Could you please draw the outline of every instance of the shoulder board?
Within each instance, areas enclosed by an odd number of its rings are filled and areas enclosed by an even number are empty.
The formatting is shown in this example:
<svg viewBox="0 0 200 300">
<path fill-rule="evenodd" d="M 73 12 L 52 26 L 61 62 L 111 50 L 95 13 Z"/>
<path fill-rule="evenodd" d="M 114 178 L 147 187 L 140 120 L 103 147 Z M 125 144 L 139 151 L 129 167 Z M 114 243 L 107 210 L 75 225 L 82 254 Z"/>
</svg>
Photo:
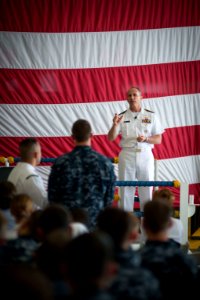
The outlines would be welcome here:
<svg viewBox="0 0 200 300">
<path fill-rule="evenodd" d="M 120 115 L 124 114 L 127 110 L 124 111 L 118 114 L 119 115 Z"/>
<path fill-rule="evenodd" d="M 35 174 L 32 174 L 28 176 L 27 175 L 26 180 L 27 180 L 32 177 L 39 177 L 39 176 Z"/>
<path fill-rule="evenodd" d="M 151 113 L 155 113 L 155 112 L 147 109 L 143 109 L 146 111 Z"/>
</svg>

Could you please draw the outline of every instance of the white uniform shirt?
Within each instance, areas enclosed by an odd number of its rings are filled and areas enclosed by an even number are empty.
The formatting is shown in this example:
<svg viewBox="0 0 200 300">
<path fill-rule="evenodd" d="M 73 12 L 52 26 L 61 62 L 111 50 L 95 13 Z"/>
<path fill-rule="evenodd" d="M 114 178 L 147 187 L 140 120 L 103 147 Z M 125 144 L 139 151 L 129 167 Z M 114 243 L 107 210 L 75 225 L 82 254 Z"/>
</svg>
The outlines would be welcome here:
<svg viewBox="0 0 200 300">
<path fill-rule="evenodd" d="M 138 135 L 143 135 L 147 137 L 154 135 L 161 134 L 165 131 L 164 130 L 159 121 L 155 113 L 148 111 L 143 108 L 142 107 L 141 112 L 131 112 L 129 108 L 123 115 L 123 117 L 119 127 L 119 133 L 121 133 L 122 137 L 120 144 L 121 147 L 131 147 L 135 148 L 139 146 L 141 148 L 147 148 L 151 149 L 155 146 L 153 144 L 143 143 L 138 143 L 137 140 Z"/>
<path fill-rule="evenodd" d="M 181 244 L 183 244 L 183 234 L 184 232 L 183 225 L 180 219 L 172 218 L 171 217 L 172 222 L 172 226 L 169 228 L 168 233 L 168 237 L 172 239 Z"/>
<path fill-rule="evenodd" d="M 44 187 L 44 185 L 41 177 L 37 174 L 36 170 L 31 164 L 23 162 L 19 162 L 13 169 L 10 174 L 7 180 L 11 182 L 16 186 L 17 192 L 19 194 L 24 193 L 28 195 L 32 198 L 34 204 L 40 208 L 44 208 L 48 203 L 47 198 L 47 193 Z"/>
</svg>

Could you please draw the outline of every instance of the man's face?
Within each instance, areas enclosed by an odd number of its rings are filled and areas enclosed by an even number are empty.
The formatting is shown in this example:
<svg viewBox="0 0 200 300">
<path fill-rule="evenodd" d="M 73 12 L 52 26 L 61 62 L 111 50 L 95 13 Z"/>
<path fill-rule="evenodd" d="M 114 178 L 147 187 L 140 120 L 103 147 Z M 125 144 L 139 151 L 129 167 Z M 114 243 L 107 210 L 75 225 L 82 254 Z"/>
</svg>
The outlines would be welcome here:
<svg viewBox="0 0 200 300">
<path fill-rule="evenodd" d="M 139 91 L 135 88 L 132 88 L 128 91 L 127 96 L 127 100 L 130 106 L 130 107 L 136 104 L 140 104 L 142 97 Z"/>
</svg>

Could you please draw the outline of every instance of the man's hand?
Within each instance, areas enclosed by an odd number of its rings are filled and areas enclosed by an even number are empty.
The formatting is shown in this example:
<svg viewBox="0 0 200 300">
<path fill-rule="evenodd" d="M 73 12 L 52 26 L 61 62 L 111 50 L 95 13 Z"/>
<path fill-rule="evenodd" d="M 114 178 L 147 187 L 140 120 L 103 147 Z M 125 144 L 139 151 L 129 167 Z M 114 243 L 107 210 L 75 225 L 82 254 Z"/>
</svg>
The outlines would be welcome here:
<svg viewBox="0 0 200 300">
<path fill-rule="evenodd" d="M 147 140 L 146 136 L 140 135 L 137 137 L 137 142 L 145 142 Z"/>
<path fill-rule="evenodd" d="M 117 114 L 116 113 L 113 119 L 113 124 L 116 126 L 120 123 L 123 117 L 123 116 L 124 115 L 120 116 Z"/>
</svg>

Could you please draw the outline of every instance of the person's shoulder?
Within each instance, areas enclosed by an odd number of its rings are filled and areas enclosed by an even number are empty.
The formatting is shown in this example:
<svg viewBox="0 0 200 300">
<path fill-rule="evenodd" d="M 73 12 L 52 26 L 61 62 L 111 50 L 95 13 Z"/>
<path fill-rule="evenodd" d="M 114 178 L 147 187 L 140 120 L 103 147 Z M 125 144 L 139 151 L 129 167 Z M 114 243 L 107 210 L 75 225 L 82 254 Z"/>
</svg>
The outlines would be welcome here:
<svg viewBox="0 0 200 300">
<path fill-rule="evenodd" d="M 92 150 L 92 151 L 97 158 L 103 162 L 110 164 L 112 164 L 112 163 L 111 159 L 104 155 L 94 150 Z"/>
<path fill-rule="evenodd" d="M 67 161 L 70 156 L 70 154 L 71 152 L 67 153 L 61 155 L 56 158 L 52 166 L 52 167 L 56 167 L 60 165 L 61 165 Z"/>
<path fill-rule="evenodd" d="M 144 107 L 144 111 L 151 113 L 155 113 L 155 112 L 148 109 L 145 109 Z"/>
<path fill-rule="evenodd" d="M 32 174 L 30 174 L 26 176 L 25 180 L 34 179 L 42 178 L 37 174 L 35 173 Z"/>
</svg>

